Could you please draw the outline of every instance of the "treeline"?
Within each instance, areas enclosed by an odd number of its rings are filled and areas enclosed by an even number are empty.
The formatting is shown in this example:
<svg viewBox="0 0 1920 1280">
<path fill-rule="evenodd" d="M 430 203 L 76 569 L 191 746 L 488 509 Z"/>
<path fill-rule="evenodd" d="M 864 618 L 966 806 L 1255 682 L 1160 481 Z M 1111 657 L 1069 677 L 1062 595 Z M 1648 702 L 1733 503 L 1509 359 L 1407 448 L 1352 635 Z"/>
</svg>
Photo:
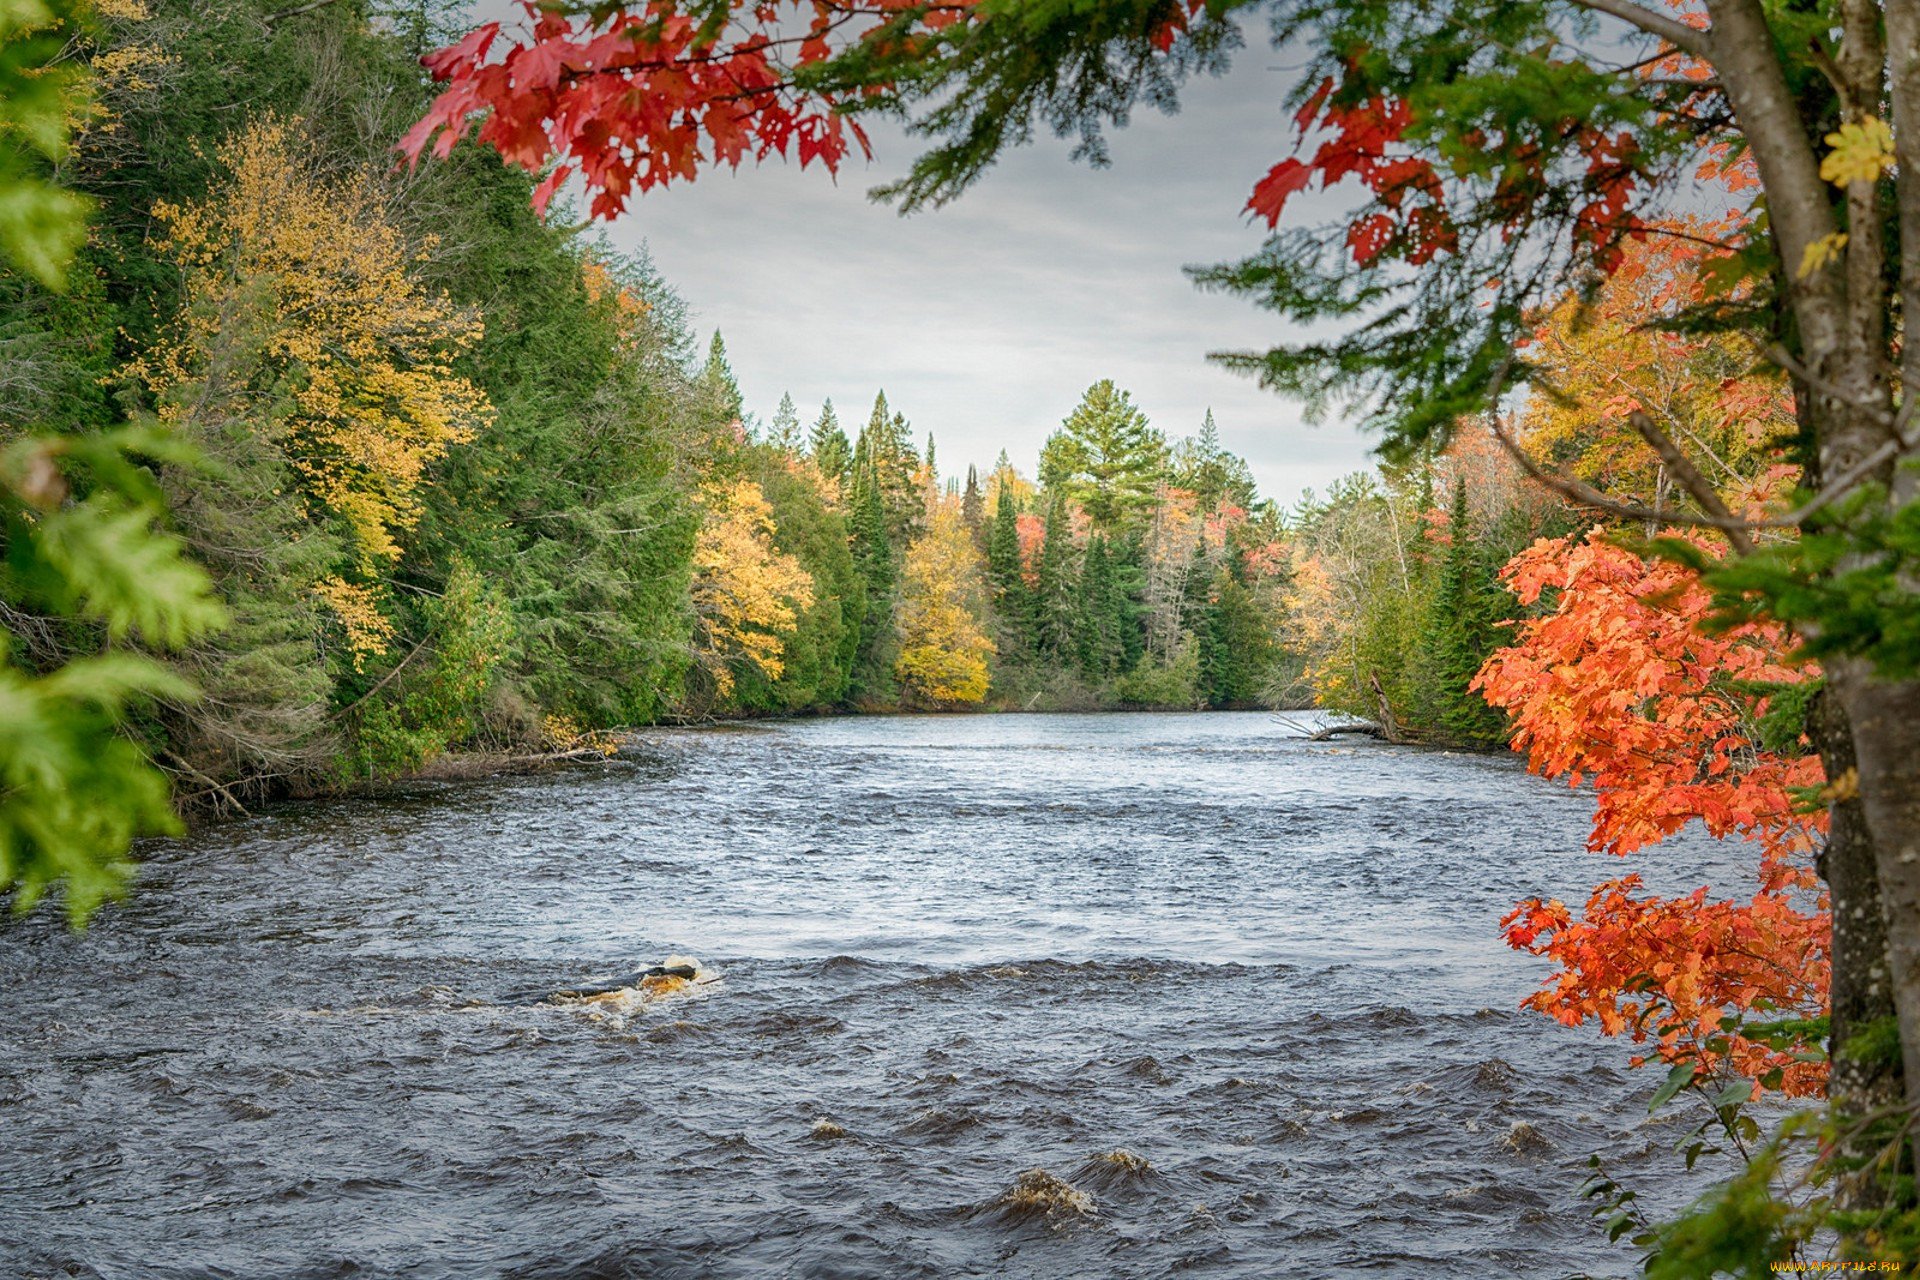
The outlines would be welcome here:
<svg viewBox="0 0 1920 1280">
<path fill-rule="evenodd" d="M 1048 445 L 1035 481 L 1008 464 L 948 480 L 883 394 L 852 432 L 826 407 L 806 430 L 790 406 L 754 431 L 719 337 L 697 347 L 684 303 L 647 262 L 531 211 L 532 180 L 476 146 L 412 169 L 394 164 L 393 143 L 430 100 L 417 57 L 449 34 L 459 6 L 339 3 L 307 9 L 240 0 L 115 0 L 60 33 L 60 64 L 84 68 L 91 93 L 73 98 L 74 136 L 53 177 L 92 206 L 63 292 L 17 270 L 0 279 L 0 444 L 32 445 L 21 466 L 69 465 L 81 442 L 114 430 L 159 498 L 127 510 L 124 546 L 86 561 L 81 595 L 115 574 L 173 544 L 139 539 L 151 512 L 207 579 L 206 599 L 162 641 L 14 573 L 3 586 L 9 664 L 31 678 L 129 643 L 145 643 L 171 674 L 143 680 L 122 727 L 187 804 L 243 805 L 260 796 L 406 774 L 455 749 L 534 754 L 593 749 L 607 727 L 722 714 L 964 706 L 1244 706 L 1281 696 L 1287 564 L 1280 521 L 1211 428 L 1170 446 L 1112 384 L 1098 384 Z M 59 560 L 30 475 L 11 554 Z"/>
<path fill-rule="evenodd" d="M 883 392 L 855 426 L 826 404 L 805 423 L 789 397 L 763 426 L 747 410 L 718 333 L 699 347 L 684 303 L 648 263 L 531 211 L 532 180 L 475 146 L 413 169 L 395 165 L 391 145 L 429 101 L 417 56 L 449 33 L 456 6 L 332 4 L 303 11 L 246 0 L 120 0 L 69 35 L 63 57 L 87 65 L 94 91 L 56 176 L 93 203 L 86 241 L 60 293 L 17 271 L 0 280 L 0 442 L 92 438 L 128 422 L 153 425 L 139 465 L 158 484 L 165 527 L 209 578 L 213 609 L 161 647 L 171 679 L 145 683 L 124 729 L 187 804 L 227 805 L 413 772 L 453 750 L 554 755 L 599 748 L 614 726 L 721 715 L 881 709 L 1326 706 L 1386 721 L 1405 738 L 1476 744 L 1501 740 L 1505 722 L 1466 690 L 1507 613 L 1498 567 L 1557 518 L 1463 433 L 1449 451 L 1342 483 L 1288 512 L 1263 499 L 1208 417 L 1192 435 L 1170 441 L 1111 380 L 1094 384 L 1046 442 L 1030 476 L 1007 459 L 953 476 Z M 10 663 L 43 677 L 128 635 L 16 577 L 3 593 Z"/>
<path fill-rule="evenodd" d="M 756 658 L 726 693 L 733 710 L 795 710 L 832 704 L 867 709 L 975 705 L 1051 709 L 1117 706 L 1226 707 L 1261 705 L 1282 694 L 1287 565 L 1278 513 L 1257 498 L 1245 463 L 1222 448 L 1210 414 L 1197 435 L 1170 445 L 1119 387 L 1104 380 L 1090 388 L 1041 453 L 1037 480 L 1014 468 L 1004 452 L 988 473 L 941 478 L 931 436 L 918 448 L 908 420 L 881 395 L 852 439 L 829 401 L 806 429 L 788 397 L 748 453 L 758 460 L 753 478 L 770 504 L 773 542 L 812 584 L 811 602 L 774 649 L 777 671 Z M 796 680 L 794 653 L 808 674 Z"/>
</svg>

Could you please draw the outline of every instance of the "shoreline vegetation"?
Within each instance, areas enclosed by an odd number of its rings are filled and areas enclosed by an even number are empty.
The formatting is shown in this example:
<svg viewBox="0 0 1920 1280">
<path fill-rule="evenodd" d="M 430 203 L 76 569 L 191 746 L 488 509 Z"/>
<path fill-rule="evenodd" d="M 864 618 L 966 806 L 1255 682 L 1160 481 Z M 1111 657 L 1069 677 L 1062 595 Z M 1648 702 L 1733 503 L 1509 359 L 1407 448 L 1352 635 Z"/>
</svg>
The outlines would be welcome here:
<svg viewBox="0 0 1920 1280">
<path fill-rule="evenodd" d="M 1185 437 L 1170 437 L 1111 379 L 1093 383 L 1024 471 L 1008 458 L 943 472 L 935 443 L 880 391 L 861 420 L 782 399 L 764 422 L 748 408 L 718 331 L 696 336 L 690 306 L 646 259 L 530 207 L 534 179 L 474 143 L 416 169 L 394 164 L 393 142 L 433 99 L 418 57 L 453 31 L 419 7 L 330 6 L 271 21 L 258 0 L 143 0 L 102 7 L 75 46 L 94 81 L 60 176 L 94 211 L 62 292 L 15 271 L 0 278 L 0 445 L 131 431 L 111 463 L 153 490 L 124 517 L 176 560 L 153 584 L 195 613 L 162 642 L 25 581 L 5 597 L 12 663 L 41 676 L 125 648 L 153 664 L 153 681 L 114 717 L 130 750 L 165 779 L 146 815 L 248 810 L 281 795 L 317 796 L 482 760 L 567 759 L 618 728 L 720 717 L 994 707 L 1020 711 L 1314 706 L 1408 725 L 1410 735 L 1465 745 L 1500 744 L 1507 728 L 1465 685 L 1499 640 L 1499 565 L 1538 534 L 1561 531 L 1484 442 L 1469 438 L 1284 507 L 1261 494 L 1208 415 Z M 108 494 L 108 484 L 46 455 L 64 495 Z"/>
</svg>

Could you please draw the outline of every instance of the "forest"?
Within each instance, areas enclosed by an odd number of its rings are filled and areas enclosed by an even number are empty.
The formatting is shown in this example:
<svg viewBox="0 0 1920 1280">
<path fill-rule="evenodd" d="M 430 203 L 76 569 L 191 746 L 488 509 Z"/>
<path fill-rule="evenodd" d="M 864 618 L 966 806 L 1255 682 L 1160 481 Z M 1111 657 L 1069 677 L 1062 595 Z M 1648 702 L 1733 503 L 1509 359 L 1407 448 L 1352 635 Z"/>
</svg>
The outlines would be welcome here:
<svg viewBox="0 0 1920 1280">
<path fill-rule="evenodd" d="M 1920 7 L 1906 0 L 1777 11 L 1749 0 L 1709 0 L 1678 17 L 1625 0 L 1429 6 L 1211 2 L 872 4 L 527 5 L 517 32 L 449 3 L 21 0 L 0 8 L 0 521 L 0 882 L 22 911 L 51 893 L 76 923 L 129 885 L 131 842 L 205 816 L 445 771 L 611 755 L 633 727 L 822 713 L 1311 708 L 1396 745 L 1521 752 L 1532 773 L 1592 788 L 1591 851 L 1631 855 L 1696 826 L 1738 849 L 1739 885 L 1658 894 L 1632 871 L 1605 878 L 1582 904 L 1525 896 L 1499 924 L 1506 944 L 1551 966 L 1527 1008 L 1617 1037 L 1664 1073 L 1650 1106 L 1690 1096 L 1706 1110 L 1679 1150 L 1734 1155 L 1739 1172 L 1681 1217 L 1654 1222 L 1598 1164 L 1589 1192 L 1654 1275 L 1752 1274 L 1809 1256 L 1920 1260 L 1914 1174 L 1920 1086 L 1920 687 L 1915 638 L 1917 348 L 1903 326 L 1920 301 L 1920 63 Z M 911 209 L 953 200 L 1042 125 L 1099 158 L 1101 131 L 1222 63 L 1259 7 L 1310 69 L 1292 94 L 1295 151 L 1258 178 L 1244 213 L 1272 235 L 1251 258 L 1193 271 L 1196 283 L 1342 334 L 1214 357 L 1273 390 L 1377 431 L 1379 465 L 1292 501 L 1261 493 L 1214 423 L 1153 423 L 1113 368 L 1057 417 L 1038 454 L 941 471 L 937 431 L 877 388 L 871 407 L 798 404 L 736 378 L 724 341 L 643 255 L 619 254 L 594 228 L 652 187 L 776 154 L 833 168 L 866 142 L 863 111 L 908 119 L 924 152 L 885 197 Z M 1361 202 L 1329 226 L 1295 221 L 1293 197 L 1345 185 Z M 1767 1133 L 1757 1116 L 1782 1098 L 1821 1102 Z M 1603 16 L 1644 58 L 1591 38 Z"/>
<path fill-rule="evenodd" d="M 1112 379 L 1093 383 L 1023 473 L 1003 452 L 989 470 L 941 475 L 934 437 L 878 392 L 870 410 L 749 411 L 718 331 L 701 341 L 686 302 L 644 257 L 624 257 L 566 216 L 537 217 L 531 177 L 478 147 L 417 169 L 394 164 L 393 138 L 433 100 L 418 57 L 447 34 L 441 9 L 336 5 L 284 20 L 237 0 L 223 5 L 103 5 L 79 38 L 92 92 L 57 176 L 92 212 L 61 291 L 17 268 L 5 280 L 0 428 L 17 447 L 52 422 L 142 459 L 156 493 L 112 511 L 89 537 L 130 539 L 154 509 L 174 556 L 144 555 L 181 596 L 147 696 L 131 706 L 123 739 L 156 767 L 175 808 L 211 812 L 413 774 L 453 755 L 523 757 L 596 751 L 618 727 L 726 716 L 905 709 L 1321 706 L 1389 720 L 1408 739 L 1493 746 L 1507 729 L 1467 688 L 1512 610 L 1497 572 L 1536 535 L 1578 523 L 1526 496 L 1486 449 L 1464 443 L 1283 507 L 1257 494 L 1245 462 L 1223 449 L 1212 417 L 1171 441 Z M 4 604 L 16 670 L 55 672 L 121 628 L 93 602 L 64 618 L 58 591 L 19 575 Z"/>
</svg>

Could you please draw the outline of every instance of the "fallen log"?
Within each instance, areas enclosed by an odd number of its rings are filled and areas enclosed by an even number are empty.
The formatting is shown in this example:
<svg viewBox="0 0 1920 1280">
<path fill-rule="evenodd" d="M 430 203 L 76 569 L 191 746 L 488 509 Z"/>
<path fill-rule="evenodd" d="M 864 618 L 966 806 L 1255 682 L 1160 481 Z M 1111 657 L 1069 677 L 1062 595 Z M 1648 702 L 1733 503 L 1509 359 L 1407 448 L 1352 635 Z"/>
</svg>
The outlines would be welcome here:
<svg viewBox="0 0 1920 1280">
<path fill-rule="evenodd" d="M 1357 721 L 1346 723 L 1327 725 L 1307 735 L 1307 740 L 1315 742 L 1327 742 L 1347 733 L 1374 737 L 1386 741 L 1393 741 L 1385 727 L 1375 721 Z"/>
</svg>

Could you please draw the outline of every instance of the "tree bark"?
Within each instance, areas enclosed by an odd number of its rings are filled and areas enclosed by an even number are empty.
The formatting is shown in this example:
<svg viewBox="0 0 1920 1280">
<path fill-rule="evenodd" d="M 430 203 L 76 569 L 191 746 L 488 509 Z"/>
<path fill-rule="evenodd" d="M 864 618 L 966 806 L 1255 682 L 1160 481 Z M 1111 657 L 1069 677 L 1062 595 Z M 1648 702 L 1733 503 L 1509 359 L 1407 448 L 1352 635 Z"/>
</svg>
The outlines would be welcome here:
<svg viewBox="0 0 1920 1280">
<path fill-rule="evenodd" d="M 1828 841 L 1818 863 L 1833 902 L 1831 952 L 1832 975 L 1829 1097 L 1839 1128 L 1901 1102 L 1905 1088 L 1901 1061 L 1880 1051 L 1884 1029 L 1895 1017 L 1886 926 L 1879 892 L 1878 867 L 1864 809 L 1847 779 L 1857 775 L 1852 730 L 1844 709 L 1829 689 L 1817 695 L 1808 727 L 1834 789 Z M 1834 1192 L 1842 1209 L 1879 1207 L 1888 1189 L 1874 1177 L 1851 1172 L 1841 1175 Z M 1862 1165 L 1876 1153 L 1876 1136 L 1863 1133 L 1844 1154 Z"/>
</svg>

